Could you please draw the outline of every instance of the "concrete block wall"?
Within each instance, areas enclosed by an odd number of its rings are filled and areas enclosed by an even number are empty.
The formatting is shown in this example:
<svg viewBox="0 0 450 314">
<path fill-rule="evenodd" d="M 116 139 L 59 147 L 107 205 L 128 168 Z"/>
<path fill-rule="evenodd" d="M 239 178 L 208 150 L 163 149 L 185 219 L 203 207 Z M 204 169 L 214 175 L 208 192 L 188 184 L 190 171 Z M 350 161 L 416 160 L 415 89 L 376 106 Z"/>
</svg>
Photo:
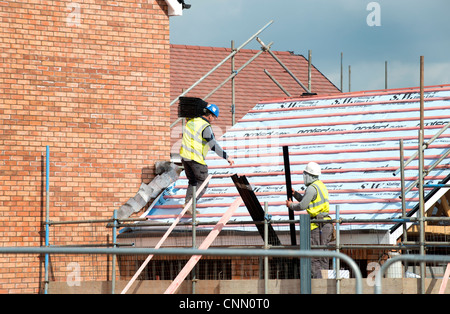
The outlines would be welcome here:
<svg viewBox="0 0 450 314">
<path fill-rule="evenodd" d="M 168 108 L 170 101 L 170 72 L 169 21 L 165 0 L 129 0 L 67 0 L 0 0 L 0 216 L 0 246 L 39 246 L 43 244 L 45 212 L 45 146 L 50 145 L 50 220 L 64 220 L 110 218 L 114 209 L 118 208 L 137 192 L 142 181 L 149 181 L 154 175 L 154 162 L 160 160 L 170 160 L 170 112 Z M 11 255 L 0 259 L 0 293 L 37 293 L 42 288 L 43 274 L 43 259 L 38 256 Z M 74 233 L 70 245 L 80 242 Z M 66 226 L 65 234 L 70 235 L 72 227 Z"/>
</svg>

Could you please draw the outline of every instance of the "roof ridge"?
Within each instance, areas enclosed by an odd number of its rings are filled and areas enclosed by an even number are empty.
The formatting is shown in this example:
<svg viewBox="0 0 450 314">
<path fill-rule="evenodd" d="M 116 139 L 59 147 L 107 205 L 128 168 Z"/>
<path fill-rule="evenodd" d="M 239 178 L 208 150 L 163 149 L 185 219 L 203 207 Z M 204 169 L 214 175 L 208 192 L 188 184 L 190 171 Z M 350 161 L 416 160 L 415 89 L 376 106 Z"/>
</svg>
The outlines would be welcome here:
<svg viewBox="0 0 450 314">
<path fill-rule="evenodd" d="M 287 97 L 266 99 L 259 102 L 260 103 L 269 103 L 280 102 L 312 100 L 321 99 L 330 99 L 347 98 L 351 98 L 361 96 L 379 96 L 387 94 L 406 93 L 420 92 L 420 86 L 414 87 L 395 88 L 389 89 L 371 90 L 363 91 L 358 91 L 342 93 L 338 93 L 326 95 L 323 94 L 319 95 L 307 96 L 291 97 Z M 440 85 L 436 85 L 424 86 L 424 92 L 443 91 L 450 90 L 450 84 L 442 84 Z"/>
<path fill-rule="evenodd" d="M 171 49 L 172 48 L 182 48 L 194 50 L 216 51 L 227 51 L 232 52 L 231 47 L 226 47 L 204 46 L 193 45 L 175 44 L 170 44 Z M 298 57 L 302 57 L 306 59 L 303 55 L 299 54 L 297 54 L 292 51 L 275 50 L 271 49 L 272 52 L 276 54 L 283 55 L 290 55 Z M 248 52 L 255 53 L 260 51 L 260 49 L 247 49 L 243 48 L 238 51 L 243 52 Z"/>
</svg>

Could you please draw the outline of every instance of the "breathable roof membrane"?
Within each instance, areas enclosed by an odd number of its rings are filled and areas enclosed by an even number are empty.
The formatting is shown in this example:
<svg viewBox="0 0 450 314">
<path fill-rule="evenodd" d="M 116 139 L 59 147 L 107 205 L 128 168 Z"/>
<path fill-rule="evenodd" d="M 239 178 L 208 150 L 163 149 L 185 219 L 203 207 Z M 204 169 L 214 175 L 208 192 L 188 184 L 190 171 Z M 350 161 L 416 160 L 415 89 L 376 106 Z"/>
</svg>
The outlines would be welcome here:
<svg viewBox="0 0 450 314">
<path fill-rule="evenodd" d="M 272 220 L 288 220 L 288 211 L 285 205 L 286 193 L 282 146 L 289 146 L 292 185 L 298 190 L 304 189 L 302 172 L 309 160 L 321 164 L 322 172 L 320 178 L 329 189 L 330 213 L 334 219 L 337 205 L 339 205 L 341 219 L 366 218 L 372 219 L 400 217 L 401 213 L 400 186 L 400 175 L 392 175 L 400 166 L 399 140 L 403 138 L 405 161 L 418 149 L 419 111 L 419 88 L 413 89 L 373 91 L 342 94 L 333 96 L 275 100 L 260 102 L 219 140 L 224 149 L 235 159 L 235 165 L 231 166 L 212 152 L 207 155 L 208 172 L 214 175 L 205 194 L 198 202 L 198 221 L 217 221 L 239 194 L 230 177 L 234 173 L 246 176 L 261 203 L 267 201 Z M 429 87 L 425 88 L 425 142 L 431 139 L 450 119 L 450 85 Z M 188 181 L 183 172 L 177 182 L 168 188 L 159 202 L 149 213 L 148 218 L 163 221 L 171 221 L 182 209 Z M 448 129 L 425 150 L 425 170 L 434 163 L 450 146 L 450 129 Z M 426 178 L 426 183 L 436 184 L 449 173 L 449 158 L 445 158 Z M 394 225 L 383 223 L 342 224 L 341 230 L 350 229 L 354 230 L 367 229 L 387 230 Z M 418 163 L 417 158 L 405 168 L 406 187 L 418 178 Z M 418 203 L 418 191 L 415 187 L 406 196 L 407 212 Z M 231 220 L 252 220 L 248 211 L 242 203 Z M 432 188 L 426 188 L 424 193 L 429 193 Z"/>
</svg>

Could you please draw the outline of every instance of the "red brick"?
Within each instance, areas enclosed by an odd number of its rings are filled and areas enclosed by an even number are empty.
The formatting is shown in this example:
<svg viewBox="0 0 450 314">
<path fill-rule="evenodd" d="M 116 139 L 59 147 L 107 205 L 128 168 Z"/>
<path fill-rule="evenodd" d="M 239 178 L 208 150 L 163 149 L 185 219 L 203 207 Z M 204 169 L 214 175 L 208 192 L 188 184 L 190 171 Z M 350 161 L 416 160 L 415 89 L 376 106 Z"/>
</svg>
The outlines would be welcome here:
<svg viewBox="0 0 450 314">
<path fill-rule="evenodd" d="M 113 211 L 135 194 L 141 183 L 143 169 L 151 168 L 155 160 L 169 160 L 170 144 L 159 139 L 170 139 L 169 84 L 169 23 L 165 1 L 120 0 L 104 2 L 100 5 L 90 0 L 78 0 L 81 10 L 80 24 L 72 27 L 66 24 L 69 12 L 66 1 L 52 1 L 28 0 L 0 1 L 2 20 L 0 24 L 1 51 L 0 64 L 0 93 L 7 96 L 0 99 L 0 179 L 3 183 L 0 189 L 0 213 L 2 237 L 0 241 L 1 246 L 39 246 L 43 244 L 43 223 L 45 208 L 45 146 L 49 144 L 51 153 L 50 174 L 50 220 L 74 220 L 111 217 Z M 0 261 L 0 293 L 37 293 L 42 284 L 43 264 L 38 256 L 8 256 Z M 51 229 L 50 243 L 62 245 L 105 242 L 111 239 L 110 230 L 104 227 L 62 225 Z M 67 264 L 72 261 L 79 261 L 83 268 L 82 276 L 106 280 L 106 267 L 99 272 L 108 260 L 105 256 L 87 257 L 57 257 L 52 258 L 52 275 L 55 280 L 66 280 Z"/>
</svg>

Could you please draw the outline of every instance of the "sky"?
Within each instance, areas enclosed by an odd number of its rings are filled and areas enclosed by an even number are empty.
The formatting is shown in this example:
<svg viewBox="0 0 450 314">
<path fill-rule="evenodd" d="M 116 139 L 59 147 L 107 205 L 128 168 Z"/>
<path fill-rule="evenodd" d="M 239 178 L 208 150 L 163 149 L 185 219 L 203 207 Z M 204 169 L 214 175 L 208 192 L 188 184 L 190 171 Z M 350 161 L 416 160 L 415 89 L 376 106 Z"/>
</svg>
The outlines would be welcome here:
<svg viewBox="0 0 450 314">
<path fill-rule="evenodd" d="M 290 51 L 308 57 L 308 50 L 312 51 L 312 63 L 330 80 L 339 88 L 341 87 L 341 53 L 343 53 L 343 92 L 352 91 L 385 89 L 385 62 L 388 62 L 388 88 L 398 88 L 420 86 L 420 56 L 424 56 L 424 85 L 450 84 L 450 0 L 381 0 L 377 1 L 361 0 L 193 0 L 185 0 L 186 4 L 191 4 L 191 8 L 183 11 L 183 15 L 170 17 L 170 40 L 172 44 L 179 44 L 220 47 L 230 47 L 232 39 L 238 47 L 265 25 L 273 19 L 272 24 L 258 36 L 266 44 L 273 41 L 272 51 Z M 254 40 L 244 48 L 261 49 L 259 43 Z M 349 86 L 349 66 L 351 66 L 351 86 Z"/>
</svg>

